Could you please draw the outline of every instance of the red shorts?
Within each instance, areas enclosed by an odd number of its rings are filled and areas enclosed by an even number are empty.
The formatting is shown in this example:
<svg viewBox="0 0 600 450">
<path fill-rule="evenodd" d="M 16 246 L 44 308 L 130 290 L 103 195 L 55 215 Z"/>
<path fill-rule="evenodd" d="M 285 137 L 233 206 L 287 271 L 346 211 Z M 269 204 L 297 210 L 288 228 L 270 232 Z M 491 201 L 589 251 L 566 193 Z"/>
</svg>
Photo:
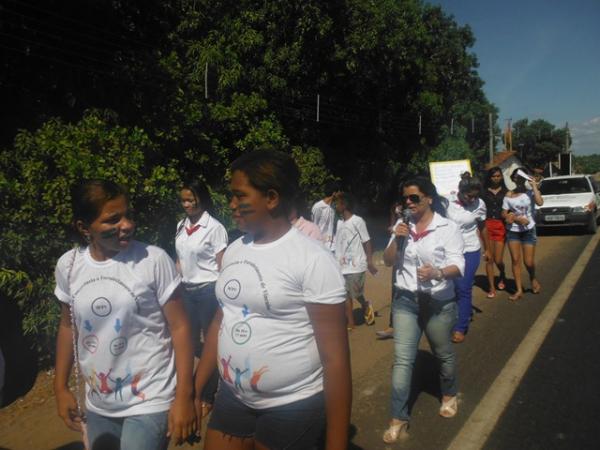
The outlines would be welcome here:
<svg viewBox="0 0 600 450">
<path fill-rule="evenodd" d="M 499 219 L 486 219 L 485 223 L 486 223 L 487 232 L 490 240 L 494 241 L 505 242 L 506 230 L 504 221 Z"/>
</svg>

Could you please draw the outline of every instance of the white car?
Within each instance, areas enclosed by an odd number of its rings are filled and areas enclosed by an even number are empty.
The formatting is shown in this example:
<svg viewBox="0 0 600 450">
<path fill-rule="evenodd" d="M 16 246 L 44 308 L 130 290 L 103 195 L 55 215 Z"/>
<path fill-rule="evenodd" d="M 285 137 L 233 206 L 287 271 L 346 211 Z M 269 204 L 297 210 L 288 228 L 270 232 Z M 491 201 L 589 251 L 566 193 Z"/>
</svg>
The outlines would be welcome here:
<svg viewBox="0 0 600 450">
<path fill-rule="evenodd" d="M 542 206 L 536 208 L 536 226 L 541 227 L 567 226 L 576 225 L 585 226 L 590 233 L 596 233 L 600 211 L 600 188 L 594 179 L 589 175 L 571 175 L 546 178 L 539 185 L 544 202 Z"/>
</svg>

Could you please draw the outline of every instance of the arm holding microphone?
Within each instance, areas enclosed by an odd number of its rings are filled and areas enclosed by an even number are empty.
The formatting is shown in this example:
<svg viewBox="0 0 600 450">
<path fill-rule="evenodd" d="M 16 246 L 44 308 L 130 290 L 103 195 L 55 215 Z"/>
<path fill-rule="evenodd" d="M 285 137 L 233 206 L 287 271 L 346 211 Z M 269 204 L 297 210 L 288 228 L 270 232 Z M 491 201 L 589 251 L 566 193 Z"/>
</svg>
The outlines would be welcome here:
<svg viewBox="0 0 600 450">
<path fill-rule="evenodd" d="M 384 264 L 389 267 L 402 262 L 402 258 L 398 254 L 399 252 L 403 252 L 405 242 L 409 233 L 409 227 L 410 211 L 406 210 L 402 210 L 402 219 L 397 222 L 392 231 L 392 235 L 395 239 L 391 239 L 383 254 Z"/>
</svg>

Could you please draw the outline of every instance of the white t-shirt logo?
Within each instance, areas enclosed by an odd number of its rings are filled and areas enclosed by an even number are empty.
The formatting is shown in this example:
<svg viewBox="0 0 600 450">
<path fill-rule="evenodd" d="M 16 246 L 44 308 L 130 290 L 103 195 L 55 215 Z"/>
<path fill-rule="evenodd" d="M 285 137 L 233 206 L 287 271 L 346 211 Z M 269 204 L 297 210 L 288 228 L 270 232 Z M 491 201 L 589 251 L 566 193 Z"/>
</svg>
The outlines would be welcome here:
<svg viewBox="0 0 600 450">
<path fill-rule="evenodd" d="M 112 306 L 110 302 L 104 297 L 97 297 L 92 303 L 92 312 L 98 316 L 103 317 L 109 316 L 112 310 Z"/>
<path fill-rule="evenodd" d="M 113 339 L 110 344 L 110 352 L 115 356 L 117 356 L 123 353 L 124 353 L 127 348 L 127 339 L 123 337 L 119 337 L 114 339 Z"/>
<path fill-rule="evenodd" d="M 236 299 L 239 295 L 241 291 L 241 285 L 239 281 L 235 279 L 231 279 L 224 287 L 224 293 L 226 297 L 232 300 Z"/>
<path fill-rule="evenodd" d="M 82 343 L 83 347 L 91 353 L 95 353 L 98 347 L 98 342 L 99 344 L 98 337 L 95 335 L 88 335 L 83 339 Z"/>
<path fill-rule="evenodd" d="M 250 340 L 252 334 L 252 330 L 250 326 L 247 322 L 237 322 L 232 328 L 232 338 L 235 343 L 239 345 L 242 345 L 246 343 Z"/>
</svg>

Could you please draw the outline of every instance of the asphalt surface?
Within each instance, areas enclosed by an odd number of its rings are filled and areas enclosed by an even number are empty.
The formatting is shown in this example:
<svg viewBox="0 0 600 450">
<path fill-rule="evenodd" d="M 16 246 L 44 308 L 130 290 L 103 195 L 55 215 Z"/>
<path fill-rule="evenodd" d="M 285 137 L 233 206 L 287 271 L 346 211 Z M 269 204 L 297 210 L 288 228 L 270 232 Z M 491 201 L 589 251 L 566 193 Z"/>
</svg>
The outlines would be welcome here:
<svg viewBox="0 0 600 450">
<path fill-rule="evenodd" d="M 485 445 L 485 449 L 599 449 L 598 436 L 600 425 L 600 354 L 598 346 L 600 342 L 600 246 L 598 246 L 564 307 L 514 395 L 508 407 Z"/>
<path fill-rule="evenodd" d="M 559 235 L 541 236 L 538 248 L 538 277 L 543 287 L 542 294 L 536 295 L 527 292 L 521 301 L 514 303 L 507 301 L 508 293 L 500 293 L 496 299 L 491 300 L 484 298 L 485 276 L 477 275 L 474 299 L 475 315 L 465 342 L 457 346 L 459 381 L 459 414 L 452 421 L 438 417 L 439 401 L 439 392 L 435 361 L 429 350 L 425 339 L 422 340 L 415 371 L 412 413 L 408 440 L 387 446 L 383 443 L 381 437 L 389 421 L 390 385 L 392 353 L 372 362 L 370 371 L 354 381 L 354 408 L 352 418 L 354 434 L 349 448 L 371 450 L 392 448 L 445 449 L 464 424 L 552 296 L 588 242 L 590 237 L 582 234 L 573 236 Z M 531 423 L 531 416 L 541 414 L 539 410 L 554 413 L 548 405 L 538 402 L 532 403 L 529 411 L 520 413 L 526 415 L 527 420 L 515 419 L 521 424 L 524 435 L 532 430 L 524 422 Z M 553 448 L 549 447 L 532 447 L 530 442 L 537 442 L 536 438 L 521 446 L 519 438 L 505 443 L 499 440 L 489 440 L 491 448 L 505 449 L 520 448 Z M 583 375 L 579 372 L 577 376 L 563 383 L 567 388 L 575 389 Z M 511 436 L 514 432 L 512 424 L 508 423 L 504 437 Z M 575 350 L 583 344 L 574 338 L 571 344 Z M 556 378 L 544 371 L 541 375 L 549 381 Z M 548 396 L 552 395 L 555 389 L 539 391 Z M 597 257 L 589 266 L 598 268 Z M 381 311 L 382 316 L 389 313 L 387 309 Z M 545 425 L 539 428 L 547 433 Z M 373 345 L 383 344 L 376 341 Z"/>
</svg>

